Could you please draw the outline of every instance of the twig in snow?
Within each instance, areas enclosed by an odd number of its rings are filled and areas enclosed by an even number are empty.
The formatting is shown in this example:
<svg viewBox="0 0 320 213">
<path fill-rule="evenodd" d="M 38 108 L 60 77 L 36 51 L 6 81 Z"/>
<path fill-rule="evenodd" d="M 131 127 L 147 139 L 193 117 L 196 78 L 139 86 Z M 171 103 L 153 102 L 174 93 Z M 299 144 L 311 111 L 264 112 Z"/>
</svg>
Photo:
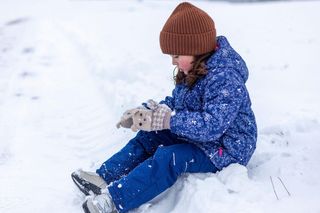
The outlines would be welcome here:
<svg viewBox="0 0 320 213">
<path fill-rule="evenodd" d="M 275 189 L 272 178 L 270 175 L 270 179 L 273 189 L 274 193 L 277 199 L 278 201 L 279 199 Z"/>
<path fill-rule="evenodd" d="M 283 186 L 287 192 L 290 197 L 291 195 L 287 188 L 280 177 L 278 177 L 278 178 Z"/>
</svg>

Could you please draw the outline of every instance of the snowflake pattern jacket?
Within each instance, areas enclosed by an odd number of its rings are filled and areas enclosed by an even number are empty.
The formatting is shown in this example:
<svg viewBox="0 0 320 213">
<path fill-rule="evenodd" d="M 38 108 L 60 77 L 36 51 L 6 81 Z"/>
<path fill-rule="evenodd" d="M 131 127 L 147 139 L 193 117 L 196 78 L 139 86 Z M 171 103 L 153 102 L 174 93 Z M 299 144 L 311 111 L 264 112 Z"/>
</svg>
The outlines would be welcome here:
<svg viewBox="0 0 320 213">
<path fill-rule="evenodd" d="M 230 45 L 225 37 L 219 36 L 217 39 L 218 48 L 212 56 L 207 60 L 206 65 L 208 72 L 206 76 L 198 80 L 194 86 L 190 88 L 183 84 L 176 85 L 171 96 L 166 97 L 161 103 L 168 105 L 175 113 L 171 118 L 170 123 L 171 132 L 179 136 L 183 139 L 196 145 L 206 153 L 216 167 L 220 170 L 232 163 L 239 163 L 246 166 L 256 147 L 257 133 L 257 129 L 254 114 L 251 108 L 251 101 L 245 83 L 248 78 L 248 70 L 244 61 L 241 57 Z"/>
</svg>

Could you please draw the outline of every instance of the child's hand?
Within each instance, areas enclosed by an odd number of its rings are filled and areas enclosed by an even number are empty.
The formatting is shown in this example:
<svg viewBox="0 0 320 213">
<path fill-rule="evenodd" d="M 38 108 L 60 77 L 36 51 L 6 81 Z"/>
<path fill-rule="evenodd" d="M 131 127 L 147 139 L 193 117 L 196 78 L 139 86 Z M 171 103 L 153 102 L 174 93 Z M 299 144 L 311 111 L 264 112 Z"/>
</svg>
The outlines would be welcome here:
<svg viewBox="0 0 320 213">
<path fill-rule="evenodd" d="M 142 130 L 149 131 L 151 130 L 152 118 L 152 110 L 148 109 L 140 109 L 134 114 L 132 118 L 133 120 L 133 124 L 131 127 L 132 131 L 137 132 L 135 131 Z"/>
<path fill-rule="evenodd" d="M 147 131 L 154 131 L 166 129 L 170 129 L 170 126 L 171 110 L 167 105 L 163 104 L 159 104 L 153 101 L 152 106 L 150 105 L 147 106 L 151 109 L 140 109 L 136 111 L 132 118 L 133 120 L 133 124 L 131 128 L 134 131 L 142 130 Z"/>
<path fill-rule="evenodd" d="M 120 120 L 117 124 L 117 128 L 123 127 L 124 128 L 131 128 L 133 124 L 133 118 L 132 118 L 135 113 L 140 109 L 138 108 L 133 108 L 135 109 L 131 109 L 124 112 Z"/>
<path fill-rule="evenodd" d="M 151 100 L 148 100 L 144 107 L 139 107 L 125 111 L 120 120 L 117 124 L 117 128 L 123 127 L 124 128 L 131 128 L 131 130 L 135 132 L 139 130 L 149 131 L 153 131 L 166 129 L 170 129 L 171 109 L 167 105 L 163 104 L 159 104 L 155 101 Z"/>
</svg>

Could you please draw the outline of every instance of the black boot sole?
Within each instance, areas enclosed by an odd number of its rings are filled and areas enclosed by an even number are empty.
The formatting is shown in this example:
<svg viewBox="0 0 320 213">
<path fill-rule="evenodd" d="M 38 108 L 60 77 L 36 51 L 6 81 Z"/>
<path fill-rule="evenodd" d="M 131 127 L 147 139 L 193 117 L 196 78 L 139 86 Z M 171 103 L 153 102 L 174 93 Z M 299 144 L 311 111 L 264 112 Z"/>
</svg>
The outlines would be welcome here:
<svg viewBox="0 0 320 213">
<path fill-rule="evenodd" d="M 82 205 L 82 207 L 85 213 L 90 213 L 90 212 L 87 206 L 87 201 L 85 201 Z"/>
<path fill-rule="evenodd" d="M 92 184 L 87 181 L 84 180 L 80 178 L 76 172 L 73 172 L 71 175 L 71 177 L 76 186 L 80 189 L 79 190 L 87 196 L 91 195 L 90 192 L 94 193 L 96 195 L 100 195 L 101 193 L 101 188 L 97 187 L 96 185 Z"/>
</svg>

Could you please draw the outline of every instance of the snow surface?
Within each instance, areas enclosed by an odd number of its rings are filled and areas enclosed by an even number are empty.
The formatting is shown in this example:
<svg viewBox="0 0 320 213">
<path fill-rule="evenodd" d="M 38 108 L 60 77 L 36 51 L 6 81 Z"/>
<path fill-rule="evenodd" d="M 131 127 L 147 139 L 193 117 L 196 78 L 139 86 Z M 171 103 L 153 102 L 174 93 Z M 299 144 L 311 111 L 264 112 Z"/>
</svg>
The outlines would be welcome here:
<svg viewBox="0 0 320 213">
<path fill-rule="evenodd" d="M 171 93 L 173 88 L 171 59 L 161 53 L 158 41 L 159 33 L 166 19 L 178 2 L 174 1 L 39 1 L 0 0 L 0 212 L 9 213 L 32 212 L 82 212 L 81 205 L 84 198 L 71 181 L 70 173 L 79 168 L 93 170 L 124 145 L 135 133 L 123 129 L 117 130 L 115 125 L 124 110 L 133 107 L 150 98 L 160 100 Z M 174 186 L 150 202 L 133 211 L 158 213 L 169 212 L 213 212 L 217 213 L 302 212 L 320 213 L 320 187 L 320 125 L 319 70 L 320 36 L 319 21 L 320 1 L 240 4 L 200 1 L 194 3 L 208 12 L 214 18 L 219 36 L 224 34 L 247 62 L 250 72 L 248 84 L 259 129 L 259 137 L 256 152 L 247 167 L 233 165 L 216 174 L 187 174 L 180 178 Z M 270 177 L 273 181 L 279 200 L 275 197 Z M 290 197 L 281 182 L 282 180 L 291 195 Z"/>
</svg>

